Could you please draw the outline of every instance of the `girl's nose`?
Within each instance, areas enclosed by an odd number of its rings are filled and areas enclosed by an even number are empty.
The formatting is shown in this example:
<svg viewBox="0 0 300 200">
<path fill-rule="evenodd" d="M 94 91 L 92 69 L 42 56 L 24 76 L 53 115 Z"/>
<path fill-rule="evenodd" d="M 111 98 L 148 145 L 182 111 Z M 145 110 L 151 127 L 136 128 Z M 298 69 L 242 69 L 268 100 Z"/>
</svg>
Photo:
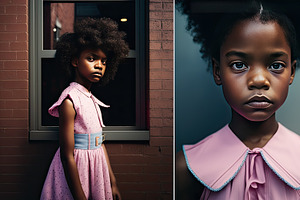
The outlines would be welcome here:
<svg viewBox="0 0 300 200">
<path fill-rule="evenodd" d="M 261 89 L 268 90 L 270 87 L 270 83 L 267 76 L 268 75 L 266 71 L 262 69 L 259 70 L 257 70 L 252 73 L 249 73 L 250 76 L 248 82 L 248 87 L 250 90 L 257 89 Z"/>
<path fill-rule="evenodd" d="M 95 64 L 95 68 L 102 68 L 102 61 L 101 60 L 97 60 L 97 62 Z"/>
</svg>

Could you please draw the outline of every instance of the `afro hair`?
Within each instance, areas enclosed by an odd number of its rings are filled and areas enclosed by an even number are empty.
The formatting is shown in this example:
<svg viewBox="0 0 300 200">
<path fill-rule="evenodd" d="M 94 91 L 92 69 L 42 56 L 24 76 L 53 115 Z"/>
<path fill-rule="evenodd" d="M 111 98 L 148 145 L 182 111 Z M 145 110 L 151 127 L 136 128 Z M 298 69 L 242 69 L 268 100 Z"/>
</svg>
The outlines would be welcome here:
<svg viewBox="0 0 300 200">
<path fill-rule="evenodd" d="M 75 78 L 75 69 L 72 65 L 71 62 L 74 58 L 78 58 L 80 56 L 81 52 L 87 49 L 100 49 L 106 54 L 107 58 L 107 66 L 106 71 L 103 77 L 99 82 L 99 85 L 103 85 L 107 84 L 111 80 L 113 80 L 118 68 L 119 63 L 123 59 L 128 55 L 129 49 L 128 45 L 125 41 L 124 38 L 126 34 L 123 32 L 118 30 L 118 26 L 116 22 L 111 19 L 107 18 L 94 19 L 92 18 L 85 18 L 81 20 L 76 22 L 74 26 L 74 33 L 66 33 L 62 35 L 56 45 L 56 50 L 55 59 L 60 68 L 64 69 L 68 77 L 69 81 L 73 81 Z"/>
<path fill-rule="evenodd" d="M 299 19 L 300 15 L 298 11 L 291 12 L 296 6 L 290 3 L 290 4 L 274 0 L 265 0 L 257 1 L 253 0 L 243 1 L 232 0 L 226 1 L 216 1 L 200 0 L 196 1 L 192 0 L 176 0 L 177 9 L 188 17 L 188 23 L 186 28 L 191 34 L 195 43 L 201 44 L 200 51 L 202 58 L 208 62 L 208 70 L 211 70 L 211 58 L 219 59 L 219 51 L 224 40 L 236 23 L 243 20 L 250 19 L 255 19 L 258 15 L 260 20 L 263 24 L 271 21 L 276 22 L 281 26 L 285 33 L 285 35 L 290 46 L 293 60 L 299 59 L 299 45 L 297 39 L 299 36 L 299 30 L 300 26 Z M 299 7 L 300 3 L 297 4 Z"/>
</svg>

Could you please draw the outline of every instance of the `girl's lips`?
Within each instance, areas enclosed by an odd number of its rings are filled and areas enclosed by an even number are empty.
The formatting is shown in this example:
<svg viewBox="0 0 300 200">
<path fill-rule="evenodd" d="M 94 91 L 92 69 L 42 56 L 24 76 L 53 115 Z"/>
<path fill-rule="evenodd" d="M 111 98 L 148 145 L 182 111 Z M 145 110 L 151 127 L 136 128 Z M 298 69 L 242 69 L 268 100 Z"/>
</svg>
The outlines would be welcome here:
<svg viewBox="0 0 300 200">
<path fill-rule="evenodd" d="M 98 72 L 94 72 L 93 75 L 100 77 L 102 76 L 102 73 Z"/>
<path fill-rule="evenodd" d="M 253 102 L 248 102 L 247 105 L 253 108 L 258 109 L 265 109 L 271 106 L 272 104 L 272 103 L 264 101 L 251 101 Z"/>
<path fill-rule="evenodd" d="M 246 102 L 246 106 L 247 105 L 253 108 L 258 109 L 265 109 L 271 106 L 272 104 L 272 103 L 269 99 L 269 98 L 263 95 L 255 95 L 249 98 L 250 99 Z"/>
</svg>

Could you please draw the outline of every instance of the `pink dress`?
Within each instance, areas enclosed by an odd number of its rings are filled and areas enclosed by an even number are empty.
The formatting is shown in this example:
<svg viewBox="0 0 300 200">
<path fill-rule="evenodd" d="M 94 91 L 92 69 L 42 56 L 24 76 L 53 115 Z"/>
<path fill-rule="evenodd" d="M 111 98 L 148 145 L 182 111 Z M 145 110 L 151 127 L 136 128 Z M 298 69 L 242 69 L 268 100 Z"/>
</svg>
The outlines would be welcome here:
<svg viewBox="0 0 300 200">
<path fill-rule="evenodd" d="M 102 147 L 92 150 L 74 149 L 74 156 L 77 167 L 82 187 L 87 199 L 103 200 L 112 199 L 111 187 L 109 173 L 105 155 Z M 73 82 L 62 93 L 58 100 L 49 110 L 49 112 L 52 116 L 59 117 L 58 108 L 60 106 L 64 99 L 69 98 L 73 103 L 76 114 L 74 126 L 74 132 L 78 134 L 87 134 L 100 132 L 104 126 L 99 105 L 104 107 L 108 107 L 96 98 L 83 86 L 77 83 Z M 41 196 L 41 200 L 69 200 L 73 199 L 67 183 L 65 177 L 63 168 L 60 157 L 60 149 L 58 149 L 53 159 L 49 169 L 47 177 L 44 184 Z"/>
<path fill-rule="evenodd" d="M 201 199 L 240 200 L 295 200 L 300 199 L 300 136 L 285 128 L 283 125 L 279 124 L 278 130 L 267 144 L 262 148 L 256 148 L 251 150 L 242 143 L 231 130 L 228 125 L 194 145 L 184 145 L 183 149 L 187 165 L 192 174 L 205 186 L 202 194 Z"/>
</svg>

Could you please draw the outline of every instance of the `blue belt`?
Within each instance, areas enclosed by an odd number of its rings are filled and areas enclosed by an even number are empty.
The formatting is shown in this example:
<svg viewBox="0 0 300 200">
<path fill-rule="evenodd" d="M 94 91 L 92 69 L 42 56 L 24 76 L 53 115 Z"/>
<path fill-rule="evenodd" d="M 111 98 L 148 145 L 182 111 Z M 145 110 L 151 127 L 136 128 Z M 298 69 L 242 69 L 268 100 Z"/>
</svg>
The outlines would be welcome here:
<svg viewBox="0 0 300 200">
<path fill-rule="evenodd" d="M 102 143 L 104 140 L 104 136 L 101 131 L 97 133 L 87 134 L 76 134 L 75 132 L 74 137 L 75 143 L 74 148 L 77 149 L 95 149 L 100 148 Z"/>
</svg>

